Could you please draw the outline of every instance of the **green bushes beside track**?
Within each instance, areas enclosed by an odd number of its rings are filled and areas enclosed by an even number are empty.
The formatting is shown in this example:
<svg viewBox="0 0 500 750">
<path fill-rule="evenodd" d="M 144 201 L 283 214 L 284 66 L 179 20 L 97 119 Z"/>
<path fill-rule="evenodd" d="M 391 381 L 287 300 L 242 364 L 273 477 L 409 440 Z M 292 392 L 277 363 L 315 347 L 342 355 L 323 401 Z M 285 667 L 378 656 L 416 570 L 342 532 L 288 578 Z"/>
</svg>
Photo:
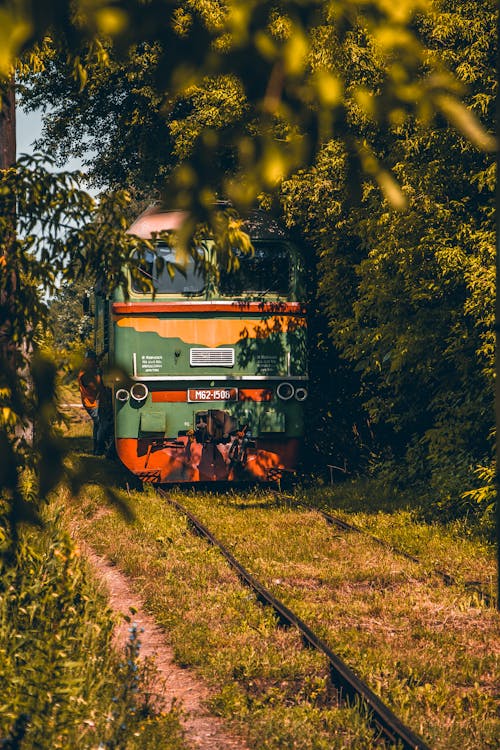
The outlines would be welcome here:
<svg viewBox="0 0 500 750">
<path fill-rule="evenodd" d="M 3 569 L 0 592 L 0 747 L 27 750 L 34 748 L 123 748 L 161 747 L 170 750 L 180 750 L 184 747 L 176 714 L 151 703 L 151 665 L 138 663 L 140 633 L 131 625 L 129 642 L 124 654 L 115 653 L 112 646 L 113 619 L 104 598 L 97 590 L 90 573 L 69 539 L 52 523 L 42 533 L 22 533 L 14 563 Z"/>
</svg>

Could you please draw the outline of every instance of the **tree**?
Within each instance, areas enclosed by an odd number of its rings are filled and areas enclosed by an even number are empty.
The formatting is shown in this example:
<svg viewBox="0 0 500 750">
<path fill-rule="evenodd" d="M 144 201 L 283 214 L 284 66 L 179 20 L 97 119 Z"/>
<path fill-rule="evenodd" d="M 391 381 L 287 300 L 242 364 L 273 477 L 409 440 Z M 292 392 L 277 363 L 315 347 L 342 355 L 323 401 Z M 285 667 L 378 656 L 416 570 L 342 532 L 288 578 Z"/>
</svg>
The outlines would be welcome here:
<svg viewBox="0 0 500 750">
<path fill-rule="evenodd" d="M 394 122 L 391 138 L 377 139 L 375 145 L 379 158 L 392 166 L 410 205 L 406 213 L 391 212 L 367 181 L 361 186 L 362 198 L 358 205 L 352 204 L 345 150 L 340 142 L 331 142 L 321 151 L 313 170 L 296 175 L 284 186 L 285 207 L 290 220 L 301 224 L 318 247 L 323 308 L 328 315 L 331 338 L 343 358 L 352 364 L 360 381 L 359 398 L 374 426 L 380 451 L 396 460 L 395 473 L 414 488 L 419 481 L 434 501 L 454 513 L 471 508 L 470 488 L 475 485 L 474 468 L 481 472 L 492 463 L 494 327 L 494 159 L 455 134 L 441 119 L 425 127 L 411 115 Z M 468 90 L 466 101 L 492 128 L 495 115 L 495 4 L 443 2 L 435 19 L 422 19 L 420 31 L 429 49 L 436 46 Z M 374 63 L 367 59 L 370 80 L 377 79 Z M 370 127 L 361 113 L 353 112 L 361 127 Z"/>
<path fill-rule="evenodd" d="M 82 315 L 82 301 L 85 295 L 90 294 L 91 290 L 88 280 L 82 279 L 74 281 L 71 285 L 62 284 L 57 290 L 48 305 L 48 321 L 54 347 L 58 350 L 69 350 L 79 345 L 81 346 L 83 341 L 89 340 L 93 331 L 93 318 L 87 314 Z"/>
<path fill-rule="evenodd" d="M 77 186 L 74 175 L 67 173 L 50 173 L 41 163 L 40 159 L 24 158 L 0 175 L 0 196 L 16 196 L 16 234 L 12 235 L 12 220 L 8 211 L 0 214 L 0 256 L 2 260 L 2 272 L 0 276 L 0 298 L 8 300 L 10 346 L 0 348 L 0 446 L 3 458 L 0 471 L 0 521 L 6 533 L 8 558 L 16 544 L 18 523 L 25 521 L 40 523 L 39 504 L 64 475 L 63 448 L 55 430 L 58 414 L 56 401 L 55 364 L 37 351 L 36 340 L 39 330 L 47 327 L 48 312 L 46 298 L 57 291 L 60 279 L 69 283 L 83 278 L 92 279 L 102 268 L 111 288 L 124 281 L 124 259 L 138 256 L 130 265 L 137 265 L 145 247 L 125 233 L 126 223 L 123 216 L 130 198 L 126 192 L 113 195 L 112 199 L 103 199 L 97 208 L 91 197 Z M 38 482 L 38 492 L 27 503 L 23 490 L 23 477 L 28 469 L 34 471 Z M 29 423 L 35 423 L 35 440 L 32 444 L 22 429 Z M 12 279 L 15 279 L 15 294 L 12 293 Z M 102 255 L 102 247 L 107 247 L 106 256 Z"/>
<path fill-rule="evenodd" d="M 142 45 L 130 50 L 125 59 L 119 61 L 108 43 L 104 63 L 102 57 L 89 60 L 87 68 L 88 81 L 83 89 L 73 75 L 73 63 L 66 50 L 59 50 L 47 39 L 40 51 L 41 70 L 33 75 L 29 67 L 20 72 L 18 88 L 20 102 L 30 109 L 50 108 L 50 117 L 45 119 L 45 133 L 39 145 L 42 151 L 50 150 L 63 164 L 70 156 L 83 157 L 88 176 L 94 187 L 110 190 L 129 187 L 140 194 L 146 192 L 150 196 L 159 190 L 172 162 L 172 144 L 167 122 L 161 114 L 162 97 L 155 87 L 155 79 L 159 58 L 158 45 Z"/>
<path fill-rule="evenodd" d="M 372 114 L 372 131 L 411 111 L 431 113 L 437 110 L 484 149 L 495 149 L 495 139 L 483 130 L 474 114 L 459 102 L 455 77 L 449 74 L 437 55 L 424 45 L 415 30 L 415 19 L 431 15 L 422 0 L 407 0 L 396 5 L 381 0 L 291 1 L 278 10 L 271 0 L 186 1 L 164 7 L 160 2 L 132 1 L 93 6 L 80 2 L 43 13 L 28 12 L 29 32 L 11 17 L 19 52 L 30 49 L 53 28 L 52 43 L 37 50 L 30 66 L 40 69 L 40 81 L 58 55 L 65 56 L 76 83 L 69 92 L 71 103 L 88 85 L 91 98 L 98 95 L 113 133 L 118 103 L 129 113 L 131 150 L 127 150 L 128 172 L 132 176 L 131 161 L 144 162 L 149 149 L 143 150 L 145 126 L 167 143 L 166 154 L 157 160 L 151 179 L 174 204 L 190 206 L 200 218 L 206 218 L 216 194 L 221 191 L 238 207 L 248 207 L 262 190 L 273 191 L 287 174 L 312 162 L 321 144 L 334 134 L 345 142 L 352 172 L 357 165 L 367 171 L 394 205 L 402 206 L 405 198 L 366 140 L 360 140 L 350 113 L 349 98 L 367 115 Z M 349 89 L 347 61 L 353 34 L 361 37 L 359 60 L 350 59 L 350 65 L 375 57 L 378 63 L 375 82 L 363 76 Z M 227 98 L 225 114 L 212 121 L 195 119 L 201 111 L 199 99 L 221 100 L 221 84 L 232 80 L 235 95 Z M 59 85 L 68 81 L 67 69 L 44 89 L 48 100 L 65 110 Z M 99 108 L 91 102 L 77 122 L 88 127 L 88 116 L 99 116 Z M 162 117 L 176 141 L 173 161 L 168 159 L 169 144 L 161 121 Z M 106 138 L 100 150 L 101 166 L 106 161 L 103 151 L 111 142 Z M 318 54 L 317 38 L 322 35 L 328 41 Z M 187 154 L 180 141 L 183 137 L 190 145 Z M 132 88 L 136 95 L 132 105 L 128 96 Z M 118 97 L 109 96 L 116 83 Z M 230 161 L 220 158 L 222 151 L 230 156 Z M 61 136 L 61 117 L 55 127 Z M 341 50 L 340 60 L 331 51 Z M 127 75 L 122 64 L 128 61 Z"/>
<path fill-rule="evenodd" d="M 375 334 L 385 327 L 388 303 L 368 283 L 369 274 L 383 266 L 365 249 L 372 246 L 383 261 L 383 232 L 390 228 L 404 237 L 404 218 L 380 210 L 380 190 L 388 204 L 401 210 L 419 189 L 432 188 L 432 173 L 419 182 L 420 171 L 412 172 L 410 143 L 424 143 L 426 136 L 416 137 L 424 120 L 439 127 L 446 120 L 484 151 L 492 151 L 497 144 L 473 112 L 459 101 L 461 87 L 447 69 L 445 56 L 433 49 L 433 29 L 439 26 L 441 5 L 414 0 L 394 4 L 381 0 L 291 0 L 278 7 L 269 0 L 238 0 L 168 3 L 157 0 L 117 0 L 114 4 L 41 0 L 35 4 L 12 1 L 3 7 L 3 27 L 10 38 L 0 68 L 6 76 L 17 59 L 19 76 L 35 71 L 49 101 L 60 102 L 62 117 L 54 130 L 67 148 L 73 134 L 63 96 L 67 91 L 69 106 L 82 111 L 76 127 L 88 128 L 101 110 L 96 132 L 102 136 L 108 123 L 109 140 L 97 138 L 96 180 L 112 173 L 118 182 L 124 174 L 144 185 L 143 163 L 152 165 L 151 181 L 172 204 L 192 209 L 191 234 L 196 219 L 212 220 L 213 200 L 221 192 L 244 210 L 265 193 L 268 205 L 285 178 L 301 170 L 316 192 L 335 197 L 329 220 L 336 237 L 343 225 L 349 232 L 343 262 L 334 261 L 334 273 L 346 292 L 344 315 L 347 329 L 337 327 L 337 312 L 327 304 L 336 340 L 341 344 L 343 357 L 360 359 L 356 347 L 367 348 L 367 364 L 362 366 L 363 388 L 376 392 L 377 406 L 365 395 L 364 402 L 376 417 L 401 385 L 407 387 L 402 366 L 389 371 L 389 380 L 380 377 L 379 366 L 389 352 L 363 342 L 364 315 L 376 315 L 367 319 Z M 95 269 L 103 233 L 112 231 L 109 219 L 101 223 L 90 215 L 87 229 L 71 230 L 65 238 L 51 238 L 40 266 L 34 260 L 32 239 L 18 251 L 37 279 L 51 278 L 50 262 L 59 257 L 63 267 Z M 59 224 L 83 197 L 68 185 L 47 203 L 54 211 L 49 221 L 42 209 L 46 177 L 35 170 L 30 184 L 26 172 L 13 188 L 23 194 L 27 213 L 44 218 L 47 229 Z M 130 259 L 131 245 L 106 236 L 108 247 L 105 262 L 110 286 L 121 281 L 120 268 Z M 338 172 L 327 171 L 327 186 L 317 184 L 312 176 L 331 153 Z M 147 136 L 150 129 L 167 143 L 164 152 L 150 151 Z M 396 241 L 383 278 L 386 295 L 390 293 L 389 269 L 398 265 Z M 16 319 L 20 339 L 29 335 L 23 310 L 19 308 Z M 460 284 L 454 280 L 449 319 L 460 297 Z M 310 219 L 320 236 L 323 206 Z M 401 404 L 398 425 L 414 424 Z M 117 147 L 118 169 L 106 154 L 111 144 Z M 415 277 L 401 272 L 396 282 L 413 284 Z M 469 311 L 486 309 L 476 294 Z M 352 212 L 345 214 L 345 195 L 351 196 Z M 126 119 L 117 118 L 117 105 L 124 104 Z M 327 264 L 330 249 L 323 244 L 319 247 Z M 120 150 L 119 132 L 128 147 Z M 111 221 L 123 224 L 114 210 Z M 110 212 L 110 200 L 101 210 Z M 416 329 L 410 341 L 419 341 Z M 120 96 L 113 100 L 114 86 Z M 217 237 L 222 233 L 212 224 Z"/>
</svg>

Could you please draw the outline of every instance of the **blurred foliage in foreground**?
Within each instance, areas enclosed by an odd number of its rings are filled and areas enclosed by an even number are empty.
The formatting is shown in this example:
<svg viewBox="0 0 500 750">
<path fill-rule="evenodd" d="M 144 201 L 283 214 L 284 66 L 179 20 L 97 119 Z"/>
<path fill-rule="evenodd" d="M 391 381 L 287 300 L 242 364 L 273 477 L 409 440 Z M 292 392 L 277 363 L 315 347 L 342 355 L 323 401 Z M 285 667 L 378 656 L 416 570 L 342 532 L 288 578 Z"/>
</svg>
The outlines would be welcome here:
<svg viewBox="0 0 500 750">
<path fill-rule="evenodd" d="M 381 0 L 290 0 L 277 5 L 273 0 L 185 0 L 178 3 L 136 0 L 56 2 L 10 3 L 5 8 L 4 29 L 11 34 L 0 68 L 6 75 L 17 58 L 19 75 L 35 73 L 34 105 L 56 105 L 53 132 L 63 136 L 60 148 L 68 150 L 68 132 L 78 150 L 94 144 L 100 155 L 93 174 L 114 188 L 146 177 L 172 205 L 190 208 L 203 219 L 218 195 L 230 199 L 237 208 L 249 208 L 261 192 L 274 191 L 283 179 L 301 167 L 310 165 L 323 144 L 334 136 L 344 142 L 351 176 L 350 189 L 356 190 L 358 170 L 368 173 L 394 207 L 403 208 L 407 198 L 375 149 L 376 134 L 403 126 L 412 113 L 428 125 L 437 112 L 482 150 L 495 151 L 495 139 L 481 124 L 475 112 L 459 100 L 466 88 L 450 68 L 440 45 L 430 43 L 425 27 L 441 23 L 441 0 L 401 0 L 397 4 Z M 360 128 L 354 109 L 363 117 L 365 127 Z M 450 36 L 441 40 L 451 47 L 454 41 Z"/>
<path fill-rule="evenodd" d="M 0 213 L 0 255 L 2 260 L 0 282 L 0 402 L 0 487 L 7 502 L 1 509 L 2 524 L 15 544 L 19 522 L 39 523 L 39 499 L 44 500 L 64 475 L 63 456 L 64 450 L 56 428 L 60 418 L 56 401 L 56 366 L 43 355 L 36 341 L 47 326 L 47 296 L 55 292 L 60 283 L 70 285 L 82 279 L 95 278 L 97 270 L 102 271 L 110 287 L 123 282 L 123 261 L 137 265 L 144 246 L 139 249 L 137 239 L 125 233 L 124 210 L 130 199 L 126 191 L 102 198 L 97 206 L 89 195 L 78 187 L 74 175 L 67 173 L 52 174 L 36 159 L 21 159 L 15 166 L 1 174 L 0 201 L 4 209 L 11 196 L 16 196 L 16 231 L 12 232 L 12 214 L 8 209 Z M 22 487 L 22 478 L 27 470 L 34 470 L 39 486 L 27 496 Z M 137 251 L 136 261 L 130 260 Z"/>
</svg>

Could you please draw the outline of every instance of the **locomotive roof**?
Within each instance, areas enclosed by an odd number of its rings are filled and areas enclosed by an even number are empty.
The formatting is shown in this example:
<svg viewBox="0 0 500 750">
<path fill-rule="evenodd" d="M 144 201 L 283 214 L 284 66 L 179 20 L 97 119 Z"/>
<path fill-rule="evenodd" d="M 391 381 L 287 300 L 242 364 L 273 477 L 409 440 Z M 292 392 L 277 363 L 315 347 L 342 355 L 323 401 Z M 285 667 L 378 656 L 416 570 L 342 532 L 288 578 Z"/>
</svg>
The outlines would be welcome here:
<svg viewBox="0 0 500 750">
<path fill-rule="evenodd" d="M 162 231 L 176 230 L 181 227 L 188 214 L 184 211 L 176 210 L 167 210 L 158 205 L 152 205 L 137 217 L 127 230 L 128 233 L 136 235 L 144 239 L 150 239 L 154 233 L 158 233 Z"/>
<path fill-rule="evenodd" d="M 187 211 L 177 210 L 169 210 L 157 204 L 149 207 L 135 219 L 128 229 L 128 233 L 136 235 L 144 239 L 150 239 L 154 233 L 179 229 L 188 215 Z M 262 210 L 252 211 L 244 223 L 244 229 L 248 232 L 252 239 L 271 240 L 287 240 L 287 233 L 279 222 Z"/>
</svg>

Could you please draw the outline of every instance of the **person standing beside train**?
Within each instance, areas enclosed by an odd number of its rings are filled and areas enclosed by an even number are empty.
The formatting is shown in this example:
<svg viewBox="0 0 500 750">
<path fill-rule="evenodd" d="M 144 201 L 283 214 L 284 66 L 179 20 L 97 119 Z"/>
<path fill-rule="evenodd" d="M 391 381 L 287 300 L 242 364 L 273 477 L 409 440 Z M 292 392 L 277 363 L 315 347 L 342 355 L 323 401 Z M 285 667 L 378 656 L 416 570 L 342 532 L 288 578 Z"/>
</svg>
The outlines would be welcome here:
<svg viewBox="0 0 500 750">
<path fill-rule="evenodd" d="M 93 424 L 93 451 L 94 455 L 102 455 L 104 452 L 104 443 L 101 426 L 101 421 L 99 415 L 99 401 L 103 394 L 104 388 L 101 375 L 98 368 L 98 362 L 96 353 L 92 350 L 87 350 L 83 364 L 78 374 L 78 383 L 83 406 L 92 420 Z"/>
</svg>

